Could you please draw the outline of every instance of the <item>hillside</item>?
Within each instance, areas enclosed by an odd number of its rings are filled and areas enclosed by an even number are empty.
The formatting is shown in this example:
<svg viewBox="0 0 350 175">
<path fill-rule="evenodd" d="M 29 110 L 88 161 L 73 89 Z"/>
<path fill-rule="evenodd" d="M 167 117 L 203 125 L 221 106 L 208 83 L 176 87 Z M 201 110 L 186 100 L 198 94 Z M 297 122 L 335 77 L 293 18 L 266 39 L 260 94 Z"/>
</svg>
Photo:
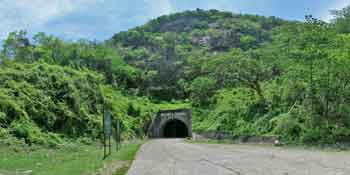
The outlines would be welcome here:
<svg viewBox="0 0 350 175">
<path fill-rule="evenodd" d="M 0 138 L 23 138 L 27 144 L 44 144 L 48 140 L 60 142 L 61 139 L 86 137 L 92 139 L 100 138 L 101 132 L 101 107 L 105 98 L 114 115 L 114 121 L 121 120 L 125 138 L 138 137 L 143 136 L 145 127 L 156 110 L 167 108 L 191 107 L 193 111 L 193 129 L 197 131 L 226 131 L 238 136 L 245 135 L 270 135 L 279 136 L 285 143 L 334 143 L 350 136 L 350 58 L 349 51 L 350 36 L 345 29 L 347 15 L 338 15 L 331 24 L 307 16 L 305 22 L 289 21 L 273 17 L 236 14 L 214 10 L 205 11 L 200 9 L 160 17 L 149 22 L 142 26 L 115 34 L 111 39 L 101 43 L 84 40 L 74 42 L 66 41 L 40 32 L 30 40 L 24 31 L 11 32 L 5 42 L 1 52 L 0 79 Z"/>
<path fill-rule="evenodd" d="M 142 94 L 147 94 L 162 100 L 181 99 L 188 98 L 188 94 L 184 86 L 189 86 L 181 83 L 193 81 L 199 75 L 205 74 L 205 70 L 199 70 L 198 66 L 207 58 L 223 52 L 227 52 L 234 48 L 238 48 L 245 50 L 259 48 L 262 44 L 271 42 L 273 35 L 272 31 L 277 28 L 292 22 L 285 21 L 274 17 L 265 17 L 250 15 L 240 15 L 227 12 L 222 12 L 215 10 L 205 11 L 199 9 L 195 11 L 188 11 L 160 17 L 151 21 L 144 25 L 128 31 L 115 34 L 112 39 L 107 42 L 118 49 L 118 51 L 127 63 L 143 70 L 142 75 L 146 77 L 146 82 L 142 84 L 138 88 L 143 90 Z"/>
</svg>

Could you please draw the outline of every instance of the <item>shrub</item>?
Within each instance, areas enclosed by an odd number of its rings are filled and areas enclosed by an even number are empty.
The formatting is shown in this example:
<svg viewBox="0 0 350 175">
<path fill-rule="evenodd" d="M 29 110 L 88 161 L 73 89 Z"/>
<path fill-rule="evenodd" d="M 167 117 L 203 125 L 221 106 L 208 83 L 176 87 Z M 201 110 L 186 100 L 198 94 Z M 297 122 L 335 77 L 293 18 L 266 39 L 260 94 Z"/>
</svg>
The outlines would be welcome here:
<svg viewBox="0 0 350 175">
<path fill-rule="evenodd" d="M 43 135 L 39 128 L 33 123 L 27 120 L 22 120 L 24 119 L 20 120 L 19 120 L 12 122 L 11 126 L 12 130 L 12 132 L 15 136 L 19 138 L 23 138 L 26 142 L 26 143 L 30 145 L 34 143 L 35 144 L 44 144 L 45 142 L 45 138 L 44 140 Z"/>
<path fill-rule="evenodd" d="M 0 126 L 0 138 L 6 138 L 9 134 L 8 130 L 4 128 L 1 128 Z"/>
<path fill-rule="evenodd" d="M 285 141 L 286 142 L 291 142 L 298 141 L 298 139 L 300 136 L 302 129 L 301 125 L 294 116 L 288 113 L 284 113 L 270 120 L 270 123 L 273 127 L 273 134 L 280 136 L 281 140 Z"/>
</svg>

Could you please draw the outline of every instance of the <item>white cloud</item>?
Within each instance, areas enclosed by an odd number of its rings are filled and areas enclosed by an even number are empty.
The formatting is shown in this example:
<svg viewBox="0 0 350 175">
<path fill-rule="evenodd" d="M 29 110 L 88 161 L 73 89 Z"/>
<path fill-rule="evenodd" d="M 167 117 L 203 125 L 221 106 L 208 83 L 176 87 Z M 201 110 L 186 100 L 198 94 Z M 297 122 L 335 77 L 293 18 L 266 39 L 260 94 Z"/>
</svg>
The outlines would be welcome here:
<svg viewBox="0 0 350 175">
<path fill-rule="evenodd" d="M 67 16 L 68 17 L 76 12 L 80 12 L 94 15 L 98 14 L 102 14 L 103 20 L 113 21 L 109 25 L 116 23 L 116 17 L 118 20 L 118 15 L 123 14 L 128 14 L 132 10 L 128 8 L 134 9 L 138 4 L 142 4 L 146 6 L 136 8 L 139 13 L 135 16 L 127 16 L 130 17 L 136 18 L 139 20 L 145 21 L 158 16 L 168 14 L 175 11 L 172 7 L 171 0 L 142 0 L 141 1 L 132 0 L 128 2 L 124 0 L 50 0 L 0 0 L 0 40 L 5 38 L 9 32 L 22 29 L 26 30 L 31 34 L 41 31 L 51 33 L 74 36 L 74 38 L 78 37 L 82 37 L 82 34 L 87 35 L 87 31 L 92 32 L 85 28 L 89 26 L 82 26 L 82 23 L 77 24 L 73 24 L 69 21 L 60 23 L 59 28 L 52 28 L 50 23 Z M 112 14 L 109 14 L 108 9 L 112 9 Z M 88 14 L 86 18 L 92 17 Z M 119 8 L 125 6 L 125 8 Z M 90 26 L 93 28 L 96 26 Z M 89 33 L 91 36 L 93 33 Z"/>
<path fill-rule="evenodd" d="M 116 32 L 143 24 L 149 20 L 156 17 L 174 12 L 198 8 L 207 9 L 217 9 L 237 12 L 254 13 L 265 15 L 272 15 L 279 14 L 287 18 L 290 16 L 294 17 L 303 10 L 295 10 L 295 14 L 289 11 L 284 12 L 278 7 L 285 8 L 278 3 L 278 0 L 268 0 L 264 1 L 258 0 L 253 0 L 249 1 L 243 0 L 0 0 L 0 40 L 5 38 L 9 32 L 16 30 L 25 29 L 31 35 L 41 31 L 61 37 L 74 39 L 79 38 L 91 38 L 104 39 Z M 332 9 L 340 9 L 350 4 L 350 0 L 322 0 L 323 3 L 312 6 L 314 15 L 328 22 L 332 17 L 328 11 Z"/>
<path fill-rule="evenodd" d="M 330 14 L 329 10 L 332 10 L 341 9 L 349 5 L 350 5 L 350 0 L 334 0 L 331 6 L 327 10 L 321 18 L 321 19 L 325 21 L 329 21 L 334 17 Z"/>
<path fill-rule="evenodd" d="M 82 7 L 90 5 L 97 0 L 91 0 L 87 1 L 81 0 L 0 0 L 0 39 L 5 37 L 10 31 L 22 29 L 28 29 L 39 28 L 46 23 L 51 20 L 58 17 L 66 15 Z"/>
</svg>

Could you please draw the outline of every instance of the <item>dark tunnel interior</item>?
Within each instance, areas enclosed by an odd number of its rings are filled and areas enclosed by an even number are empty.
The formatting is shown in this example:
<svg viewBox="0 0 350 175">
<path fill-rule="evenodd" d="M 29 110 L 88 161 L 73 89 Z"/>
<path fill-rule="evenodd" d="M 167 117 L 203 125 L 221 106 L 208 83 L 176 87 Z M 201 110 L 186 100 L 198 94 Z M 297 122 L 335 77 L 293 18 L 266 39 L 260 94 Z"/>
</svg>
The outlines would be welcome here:
<svg viewBox="0 0 350 175">
<path fill-rule="evenodd" d="M 185 138 L 189 136 L 188 129 L 186 125 L 186 124 L 179 120 L 172 120 L 168 122 L 167 122 L 164 127 L 163 133 L 163 137 L 166 138 Z"/>
</svg>

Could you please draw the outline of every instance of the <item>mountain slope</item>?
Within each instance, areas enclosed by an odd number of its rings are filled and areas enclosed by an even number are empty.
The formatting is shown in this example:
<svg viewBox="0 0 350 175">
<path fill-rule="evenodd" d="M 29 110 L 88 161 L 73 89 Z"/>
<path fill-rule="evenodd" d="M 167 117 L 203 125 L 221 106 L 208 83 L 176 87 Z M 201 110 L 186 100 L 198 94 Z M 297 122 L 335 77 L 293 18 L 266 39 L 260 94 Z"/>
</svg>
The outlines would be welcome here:
<svg viewBox="0 0 350 175">
<path fill-rule="evenodd" d="M 215 55 L 221 52 L 226 52 L 234 48 L 238 48 L 245 50 L 258 48 L 264 43 L 270 42 L 273 34 L 273 29 L 292 22 L 285 21 L 274 17 L 265 17 L 250 15 L 243 15 L 233 14 L 229 12 L 222 12 L 215 10 L 206 11 L 198 9 L 195 11 L 188 11 L 160 17 L 149 22 L 142 26 L 123 32 L 114 35 L 112 39 L 108 41 L 112 46 L 117 48 L 126 62 L 138 68 L 143 70 L 143 76 L 147 77 L 144 84 L 141 85 L 144 94 L 149 94 L 157 98 L 165 100 L 187 98 L 188 94 L 184 88 L 183 80 L 189 81 L 193 80 L 195 76 L 202 74 L 202 70 L 188 71 L 188 69 L 193 69 L 201 58 Z"/>
</svg>

